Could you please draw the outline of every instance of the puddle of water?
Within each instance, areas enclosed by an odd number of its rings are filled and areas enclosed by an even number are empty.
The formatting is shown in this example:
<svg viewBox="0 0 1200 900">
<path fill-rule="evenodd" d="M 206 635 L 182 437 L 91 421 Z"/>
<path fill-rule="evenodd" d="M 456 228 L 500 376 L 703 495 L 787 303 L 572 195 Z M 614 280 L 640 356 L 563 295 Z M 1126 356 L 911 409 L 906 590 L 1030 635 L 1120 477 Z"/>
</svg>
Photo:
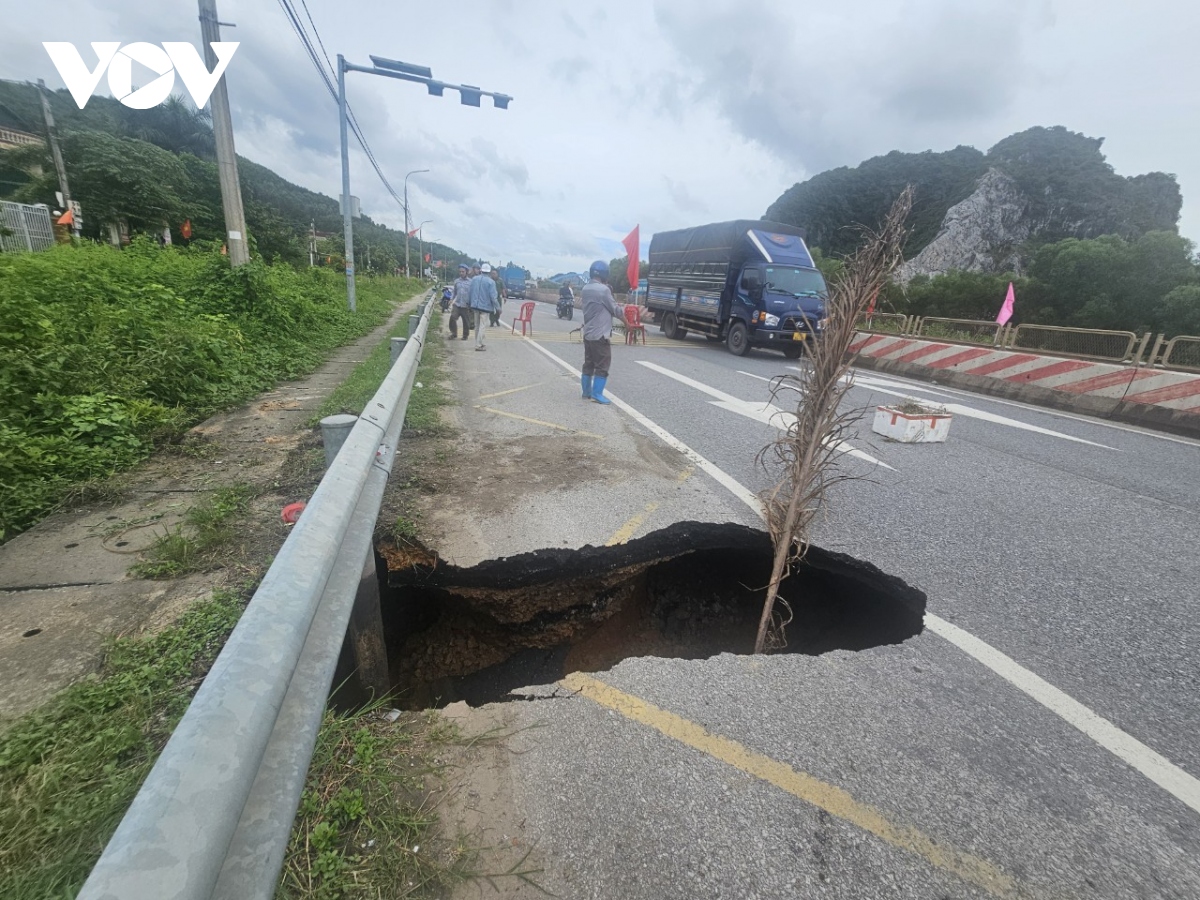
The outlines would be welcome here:
<svg viewBox="0 0 1200 900">
<path fill-rule="evenodd" d="M 723 652 L 751 653 L 771 567 L 771 543 L 766 533 L 741 526 L 681 523 L 618 547 L 541 551 L 461 569 L 443 564 L 422 547 L 384 554 L 391 560 L 382 602 L 391 669 L 402 705 L 420 709 L 462 700 L 474 705 L 505 700 L 514 688 L 552 682 L 573 671 L 601 672 L 634 655 L 703 660 Z M 783 584 L 780 592 L 794 614 L 783 653 L 819 654 L 839 649 L 852 651 L 905 641 L 922 630 L 926 598 L 920 591 L 862 561 L 813 546 L 803 564 Z"/>
</svg>

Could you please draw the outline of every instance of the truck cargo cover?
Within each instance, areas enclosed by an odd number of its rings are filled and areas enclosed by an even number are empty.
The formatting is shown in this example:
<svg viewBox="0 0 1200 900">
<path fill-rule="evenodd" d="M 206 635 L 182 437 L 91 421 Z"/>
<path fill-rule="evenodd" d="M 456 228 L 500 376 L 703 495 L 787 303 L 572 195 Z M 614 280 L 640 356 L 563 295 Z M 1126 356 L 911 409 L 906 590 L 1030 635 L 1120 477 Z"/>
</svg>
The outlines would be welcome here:
<svg viewBox="0 0 1200 900">
<path fill-rule="evenodd" d="M 814 268 L 814 263 L 804 241 L 805 229 L 779 223 L 760 220 L 736 220 L 654 234 L 650 248 L 650 263 L 670 264 L 731 263 L 740 265 L 749 259 L 764 259 L 770 263 Z"/>
</svg>

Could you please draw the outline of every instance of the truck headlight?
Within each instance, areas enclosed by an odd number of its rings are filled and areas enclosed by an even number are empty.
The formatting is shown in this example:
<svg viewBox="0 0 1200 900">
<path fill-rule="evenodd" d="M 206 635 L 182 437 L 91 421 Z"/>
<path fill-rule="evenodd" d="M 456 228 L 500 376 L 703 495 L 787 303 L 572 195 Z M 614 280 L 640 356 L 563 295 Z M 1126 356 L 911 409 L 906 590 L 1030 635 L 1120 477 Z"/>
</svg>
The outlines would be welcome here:
<svg viewBox="0 0 1200 900">
<path fill-rule="evenodd" d="M 768 313 L 762 316 L 762 324 L 768 327 L 778 327 L 780 320 L 778 316 Z"/>
</svg>

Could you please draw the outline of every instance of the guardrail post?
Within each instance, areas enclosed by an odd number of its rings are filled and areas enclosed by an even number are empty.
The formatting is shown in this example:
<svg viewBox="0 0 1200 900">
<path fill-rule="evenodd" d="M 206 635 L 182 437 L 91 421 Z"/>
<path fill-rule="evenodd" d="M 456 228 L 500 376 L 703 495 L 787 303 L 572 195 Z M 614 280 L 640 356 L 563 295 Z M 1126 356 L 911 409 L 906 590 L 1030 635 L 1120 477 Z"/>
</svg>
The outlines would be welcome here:
<svg viewBox="0 0 1200 900">
<path fill-rule="evenodd" d="M 327 470 L 331 466 L 357 421 L 357 416 L 345 414 L 339 414 L 323 418 L 320 422 L 325 455 L 325 465 Z"/>
<path fill-rule="evenodd" d="M 390 365 L 394 366 L 396 362 L 399 358 L 407 342 L 407 337 L 392 337 L 390 340 Z"/>
<path fill-rule="evenodd" d="M 1129 364 L 1136 367 L 1140 365 L 1143 354 L 1149 342 L 1151 336 L 1151 332 L 1146 332 L 1132 354 L 1130 359 Z"/>
<path fill-rule="evenodd" d="M 1165 342 L 1165 335 L 1160 332 L 1157 336 L 1151 351 L 1145 362 L 1147 366 L 1153 367 L 1158 359 L 1161 351 Z"/>
<path fill-rule="evenodd" d="M 408 334 L 411 336 L 415 334 L 422 314 L 414 314 L 409 316 Z"/>
<path fill-rule="evenodd" d="M 333 680 L 334 690 L 330 698 L 337 708 L 344 710 L 355 709 L 384 696 L 392 687 L 390 676 L 381 611 L 380 577 L 386 577 L 386 569 L 383 575 L 378 571 L 373 544 L 367 555 L 360 577 L 345 637 Z"/>
</svg>

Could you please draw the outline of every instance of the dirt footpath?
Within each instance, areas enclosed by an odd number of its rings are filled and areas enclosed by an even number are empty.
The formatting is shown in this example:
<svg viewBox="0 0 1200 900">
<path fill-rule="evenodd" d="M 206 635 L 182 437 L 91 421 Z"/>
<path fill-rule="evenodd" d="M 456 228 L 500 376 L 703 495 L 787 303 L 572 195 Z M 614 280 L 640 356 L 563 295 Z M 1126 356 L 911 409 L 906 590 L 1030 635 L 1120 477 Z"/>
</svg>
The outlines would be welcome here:
<svg viewBox="0 0 1200 900">
<path fill-rule="evenodd" d="M 133 470 L 114 477 L 100 498 L 59 512 L 0 548 L 0 723 L 36 707 L 61 688 L 96 669 L 104 642 L 110 637 L 163 627 L 194 601 L 223 586 L 238 585 L 258 576 L 288 534 L 279 511 L 288 502 L 307 499 L 324 471 L 318 432 L 306 424 L 329 395 L 417 302 L 414 298 L 400 305 L 387 323 L 339 351 L 309 377 L 282 385 L 241 408 L 213 417 L 192 429 L 179 444 L 159 452 Z M 161 536 L 178 527 L 189 509 L 220 488 L 245 485 L 254 499 L 235 528 L 235 540 L 209 570 L 165 581 L 131 578 L 127 570 Z"/>
</svg>

